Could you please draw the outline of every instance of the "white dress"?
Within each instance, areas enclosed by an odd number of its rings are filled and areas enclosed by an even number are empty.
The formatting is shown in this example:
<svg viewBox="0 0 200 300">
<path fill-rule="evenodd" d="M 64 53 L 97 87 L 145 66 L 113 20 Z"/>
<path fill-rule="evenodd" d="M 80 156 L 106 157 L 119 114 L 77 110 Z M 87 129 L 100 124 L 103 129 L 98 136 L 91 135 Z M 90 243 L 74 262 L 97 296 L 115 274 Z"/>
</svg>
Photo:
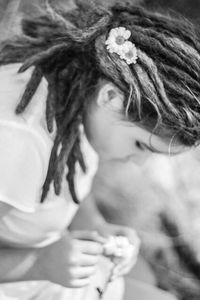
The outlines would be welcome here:
<svg viewBox="0 0 200 300">
<path fill-rule="evenodd" d="M 60 196 L 56 196 L 52 184 L 46 200 L 43 204 L 39 203 L 42 190 L 42 186 L 46 177 L 51 149 L 52 149 L 55 133 L 50 135 L 46 127 L 45 114 L 45 108 L 47 93 L 47 81 L 43 79 L 34 96 L 31 102 L 23 114 L 15 115 L 15 109 L 20 100 L 26 85 L 32 73 L 32 69 L 20 74 L 17 72 L 21 64 L 12 64 L 0 67 L 0 208 L 4 203 L 8 204 L 13 208 L 0 219 L 0 243 L 7 244 L 16 247 L 43 247 L 54 242 L 60 238 L 70 223 L 78 208 L 71 198 L 69 192 L 67 182 L 63 179 L 62 191 Z M 92 280 L 91 286 L 83 289 L 68 289 L 58 285 L 45 281 L 35 281 L 0 284 L 0 300 L 57 300 L 80 299 L 95 300 L 93 292 L 96 292 L 93 285 L 104 277 L 107 266 L 105 260 L 99 270 Z M 86 196 L 90 189 L 93 177 L 97 169 L 98 162 L 98 158 L 83 134 L 82 143 L 83 152 L 87 154 L 85 158 L 89 165 L 89 169 L 87 175 L 83 174 L 79 168 L 76 175 L 76 187 L 78 195 L 81 200 Z M 119 299 L 121 298 L 122 284 L 117 285 Z"/>
</svg>

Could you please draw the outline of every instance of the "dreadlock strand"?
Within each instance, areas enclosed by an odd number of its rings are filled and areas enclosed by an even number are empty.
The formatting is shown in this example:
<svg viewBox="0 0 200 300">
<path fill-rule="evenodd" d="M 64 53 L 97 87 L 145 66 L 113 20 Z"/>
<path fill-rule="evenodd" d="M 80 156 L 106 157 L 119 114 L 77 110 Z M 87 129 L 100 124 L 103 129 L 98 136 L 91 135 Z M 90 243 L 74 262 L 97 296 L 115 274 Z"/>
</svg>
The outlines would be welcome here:
<svg viewBox="0 0 200 300">
<path fill-rule="evenodd" d="M 147 36 L 157 40 L 167 49 L 176 55 L 179 56 L 181 60 L 186 62 L 184 63 L 191 65 L 192 68 L 198 73 L 198 72 L 200 65 L 200 57 L 198 53 L 195 49 L 188 45 L 183 41 L 175 37 L 172 38 L 168 37 L 164 39 L 163 38 L 163 33 L 159 33 L 152 29 L 148 29 L 135 25 L 135 29 L 138 33 L 142 33 Z"/>
<path fill-rule="evenodd" d="M 183 103 L 185 100 L 188 103 L 194 102 L 195 99 L 193 95 L 189 92 L 185 90 L 183 90 L 182 86 L 172 83 L 174 82 L 169 81 L 164 78 L 163 79 L 163 83 L 166 89 L 167 93 L 168 93 L 176 99 L 178 99 Z"/>
<path fill-rule="evenodd" d="M 77 118 L 73 123 L 70 127 L 70 130 L 68 130 L 68 135 L 63 144 L 59 155 L 57 159 L 57 167 L 55 173 L 54 180 L 54 184 L 55 192 L 58 196 L 59 195 L 61 190 L 61 186 L 64 170 L 65 165 L 71 152 L 75 142 L 79 133 L 78 127 L 81 121 L 80 122 L 80 118 Z"/>
<path fill-rule="evenodd" d="M 163 85 L 163 83 L 159 76 L 158 71 L 156 66 L 153 62 L 151 58 L 150 58 L 143 52 L 139 50 L 138 51 L 138 56 L 140 60 L 141 64 L 148 74 L 152 81 L 156 90 L 156 91 L 160 98 L 162 104 L 163 103 L 169 111 L 173 111 L 176 115 L 178 115 L 178 111 L 177 110 L 174 106 L 169 100 L 166 94 L 165 89 Z"/>
<path fill-rule="evenodd" d="M 132 31 L 132 42 L 139 46 L 137 47 L 145 53 L 149 53 L 150 58 L 157 56 L 157 60 L 159 58 L 161 62 L 165 62 L 167 57 L 170 62 L 170 63 L 186 72 L 190 74 L 198 80 L 200 76 L 196 71 L 192 69 L 176 54 L 170 51 L 163 46 L 159 41 L 154 38 L 149 37 L 141 33 L 139 35 L 138 32 L 134 31 L 133 33 Z M 152 48 L 151 46 L 153 43 L 154 47 Z"/>
<path fill-rule="evenodd" d="M 133 107 L 135 107 L 137 112 L 138 112 L 139 118 L 140 120 L 141 118 L 141 95 L 137 81 L 133 75 L 129 67 L 124 61 L 117 57 L 116 57 L 112 54 L 110 54 L 110 56 L 115 64 L 115 66 L 118 71 L 121 75 L 124 80 L 124 81 L 130 89 L 131 93 L 129 93 L 127 98 L 130 100 L 132 100 Z M 128 103 L 125 103 L 126 107 L 125 109 L 128 113 L 128 109 L 127 105 L 129 106 Z"/>
<path fill-rule="evenodd" d="M 138 65 L 136 69 L 134 72 L 136 78 L 138 82 L 138 84 L 143 94 L 143 102 L 145 98 L 145 102 L 146 101 L 151 104 L 157 115 L 157 123 L 160 122 L 161 122 L 162 116 L 161 118 L 161 113 L 162 109 L 161 105 L 160 105 L 156 95 L 154 86 L 153 86 L 149 77 L 145 70 L 142 69 L 141 66 Z M 145 81 L 144 83 L 144 79 L 147 79 L 148 84 L 147 86 Z M 149 97 L 149 92 L 150 94 L 153 97 Z M 158 102 L 158 106 L 157 104 Z M 142 108 L 141 109 L 142 111 Z"/>
<path fill-rule="evenodd" d="M 106 52 L 105 46 L 106 36 L 101 36 L 96 40 L 95 45 L 97 56 L 97 62 L 99 66 L 100 71 L 108 78 L 112 78 L 114 82 L 122 91 L 126 91 L 126 87 L 125 87 L 120 79 L 122 79 L 122 77 L 121 75 L 116 68 L 115 64 L 111 58 L 110 55 L 107 55 L 107 50 Z"/>
<path fill-rule="evenodd" d="M 160 64 L 158 67 L 159 72 L 164 76 L 172 81 L 173 80 L 180 80 L 178 81 L 185 83 L 189 88 L 190 86 L 198 93 L 200 93 L 200 83 L 194 79 L 188 74 L 169 65 Z"/>
<path fill-rule="evenodd" d="M 48 80 L 48 93 L 46 103 L 46 117 L 47 127 L 49 132 L 52 133 L 54 128 L 53 128 L 55 116 L 55 111 L 57 95 L 57 89 L 54 76 L 50 76 Z"/>
<path fill-rule="evenodd" d="M 178 38 L 181 37 L 188 43 L 198 51 L 200 50 L 198 41 L 199 41 L 193 26 L 188 20 L 184 19 L 178 18 L 178 22 L 172 17 L 166 16 L 162 14 L 148 11 L 141 7 L 138 6 L 118 4 L 112 7 L 113 13 L 118 12 L 125 12 L 132 15 L 132 17 L 136 26 L 139 23 L 143 28 L 145 26 L 154 28 L 157 31 L 162 32 L 167 35 L 172 36 L 176 35 Z"/>
<path fill-rule="evenodd" d="M 44 65 L 44 62 L 51 58 L 53 56 L 57 54 L 59 53 L 57 52 L 67 51 L 71 45 L 69 45 L 65 43 L 60 43 L 62 44 L 55 45 L 51 47 L 51 48 L 44 51 L 38 54 L 33 55 L 33 56 L 26 60 L 22 66 L 19 70 L 19 74 L 20 73 L 25 71 L 33 65 L 40 65 L 42 62 Z"/>
<path fill-rule="evenodd" d="M 13 37 L 12 40 L 9 40 L 5 42 L 2 42 L 0 46 L 0 64 L 3 65 L 11 63 L 22 62 L 32 55 L 33 55 L 41 51 L 46 46 L 43 40 L 39 39 L 35 39 L 25 36 L 20 37 L 16 36 L 18 37 Z M 23 50 L 26 49 L 26 51 Z M 6 52 L 6 57 L 5 55 Z"/>
<path fill-rule="evenodd" d="M 77 195 L 76 195 L 74 179 L 75 173 L 75 162 L 71 160 L 67 163 L 69 170 L 70 168 L 70 173 L 69 171 L 66 177 L 66 178 L 69 184 L 69 190 L 71 194 L 72 198 L 74 202 L 74 203 L 79 204 L 80 204 L 80 201 L 78 199 Z"/>
<path fill-rule="evenodd" d="M 68 28 L 73 27 L 73 24 L 72 24 L 65 19 L 61 14 L 61 12 L 57 11 L 56 12 L 56 7 L 52 7 L 52 6 L 49 2 L 49 0 L 45 0 L 45 5 L 48 16 L 49 14 L 50 19 L 54 21 L 57 25 L 61 25 L 60 26 L 65 28 L 66 29 L 70 29 Z"/>
<path fill-rule="evenodd" d="M 191 69 L 192 68 L 196 71 L 194 72 L 198 72 L 200 67 L 200 56 L 196 50 L 181 40 L 176 38 L 166 38 L 165 42 L 163 44 L 167 47 L 173 52 L 177 55 L 179 55 L 181 59 L 185 61 L 187 64 L 191 65 Z"/>
<path fill-rule="evenodd" d="M 80 204 L 80 202 L 77 196 L 75 188 L 75 173 L 76 169 L 77 153 L 74 151 L 73 151 L 78 145 L 78 149 L 75 150 L 78 150 L 80 153 L 79 142 L 77 145 L 78 138 L 79 140 L 79 136 L 78 134 L 77 138 L 76 142 L 75 142 L 72 150 L 67 161 L 68 171 L 67 175 L 66 176 L 67 182 L 68 180 L 69 188 L 73 200 L 75 204 Z"/>
<path fill-rule="evenodd" d="M 105 16 L 101 17 L 99 21 L 93 26 L 92 27 L 85 30 L 78 29 L 74 30 L 72 28 L 70 35 L 71 39 L 72 37 L 74 41 L 80 43 L 84 43 L 87 48 L 89 42 L 97 37 L 109 26 L 110 22 L 110 16 L 108 15 Z"/>
<path fill-rule="evenodd" d="M 57 153 L 58 147 L 60 143 L 61 139 L 61 137 L 57 134 L 55 139 L 53 147 L 51 151 L 51 155 L 50 156 L 48 169 L 46 179 L 43 186 L 42 191 L 41 199 L 41 203 L 45 201 L 44 200 L 46 197 L 50 187 L 50 184 L 54 176 L 55 172 L 57 157 Z"/>
<path fill-rule="evenodd" d="M 15 111 L 17 115 L 23 112 L 30 102 L 38 87 L 42 79 L 43 75 L 41 69 L 37 67 L 35 67 L 33 71 L 30 79 L 27 85 L 20 102 L 17 106 Z"/>
<path fill-rule="evenodd" d="M 85 163 L 85 161 L 83 155 L 81 151 L 81 148 L 80 133 L 77 137 L 75 144 L 74 142 L 73 150 L 72 148 L 71 154 L 74 158 L 77 162 L 78 161 L 81 168 L 84 174 L 85 173 L 87 172 L 87 167 Z"/>
</svg>

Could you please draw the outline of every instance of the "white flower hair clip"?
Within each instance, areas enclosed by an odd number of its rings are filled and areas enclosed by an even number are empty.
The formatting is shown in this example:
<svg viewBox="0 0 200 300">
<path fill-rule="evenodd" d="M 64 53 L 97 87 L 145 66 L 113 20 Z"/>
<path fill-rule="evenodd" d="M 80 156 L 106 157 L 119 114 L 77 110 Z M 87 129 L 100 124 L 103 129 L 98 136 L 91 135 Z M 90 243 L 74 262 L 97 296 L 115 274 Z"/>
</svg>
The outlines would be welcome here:
<svg viewBox="0 0 200 300">
<path fill-rule="evenodd" d="M 128 40 L 131 36 L 131 32 L 125 28 L 123 27 L 112 28 L 109 34 L 108 38 L 105 43 L 108 51 L 111 53 L 115 53 L 119 55 L 121 59 L 125 60 L 128 65 L 131 64 L 136 64 L 138 56 L 137 55 L 137 50 L 135 46 L 132 42 Z"/>
</svg>

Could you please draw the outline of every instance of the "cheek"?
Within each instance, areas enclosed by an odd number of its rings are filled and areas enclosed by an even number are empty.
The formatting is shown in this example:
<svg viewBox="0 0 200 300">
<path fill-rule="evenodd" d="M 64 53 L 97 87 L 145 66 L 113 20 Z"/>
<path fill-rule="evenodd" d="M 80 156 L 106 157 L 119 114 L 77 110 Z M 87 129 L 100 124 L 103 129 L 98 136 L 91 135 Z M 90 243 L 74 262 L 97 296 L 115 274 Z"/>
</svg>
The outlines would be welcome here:
<svg viewBox="0 0 200 300">
<path fill-rule="evenodd" d="M 100 124 L 97 122 L 91 122 L 85 126 L 85 132 L 88 140 L 97 153 L 100 154 L 103 152 L 105 152 L 105 147 L 107 144 L 106 140 L 107 142 L 109 139 L 109 131 L 105 128 L 105 124 Z"/>
<path fill-rule="evenodd" d="M 133 154 L 134 145 L 134 141 L 131 135 L 124 130 L 120 128 L 115 128 L 110 132 L 110 136 L 108 137 L 107 138 L 107 149 L 108 147 L 111 153 L 112 151 L 113 156 L 121 157 L 126 156 Z"/>
<path fill-rule="evenodd" d="M 92 131 L 91 128 L 87 137 L 88 137 L 91 144 L 100 156 L 107 159 L 122 158 L 131 155 L 133 152 L 134 147 L 134 143 L 133 139 L 122 130 L 117 128 L 108 126 L 107 128 L 103 128 L 103 126 L 100 131 L 99 128 L 93 127 Z"/>
<path fill-rule="evenodd" d="M 125 159 L 136 164 L 141 165 L 146 162 L 146 161 L 150 156 L 151 158 L 152 153 L 147 150 L 142 150 L 137 147 L 136 142 L 137 141 L 141 139 L 142 137 L 140 132 L 136 132 L 131 128 L 124 128 L 119 127 L 114 129 L 116 130 L 112 130 L 112 135 L 106 140 L 108 141 L 107 148 L 107 153 L 108 151 L 110 157 L 118 159 Z"/>
</svg>

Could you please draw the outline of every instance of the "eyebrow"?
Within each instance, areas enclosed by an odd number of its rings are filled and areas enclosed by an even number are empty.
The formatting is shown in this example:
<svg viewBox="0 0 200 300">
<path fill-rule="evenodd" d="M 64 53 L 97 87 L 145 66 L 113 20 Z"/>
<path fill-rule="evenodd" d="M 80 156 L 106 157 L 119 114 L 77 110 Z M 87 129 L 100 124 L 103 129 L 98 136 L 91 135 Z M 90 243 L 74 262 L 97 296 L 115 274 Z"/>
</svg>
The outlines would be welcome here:
<svg viewBox="0 0 200 300">
<path fill-rule="evenodd" d="M 178 154 L 182 152 L 181 151 L 173 152 L 175 153 L 171 152 L 165 152 L 154 149 L 156 148 L 151 147 L 145 143 L 142 143 L 144 146 L 146 148 L 153 153 L 159 154 L 163 154 L 163 155 L 167 154 L 173 156 Z"/>
<path fill-rule="evenodd" d="M 155 149 L 151 147 L 144 143 L 143 144 L 145 147 L 146 148 L 153 153 L 162 154 L 166 154 L 166 152 L 163 152 Z"/>
</svg>

